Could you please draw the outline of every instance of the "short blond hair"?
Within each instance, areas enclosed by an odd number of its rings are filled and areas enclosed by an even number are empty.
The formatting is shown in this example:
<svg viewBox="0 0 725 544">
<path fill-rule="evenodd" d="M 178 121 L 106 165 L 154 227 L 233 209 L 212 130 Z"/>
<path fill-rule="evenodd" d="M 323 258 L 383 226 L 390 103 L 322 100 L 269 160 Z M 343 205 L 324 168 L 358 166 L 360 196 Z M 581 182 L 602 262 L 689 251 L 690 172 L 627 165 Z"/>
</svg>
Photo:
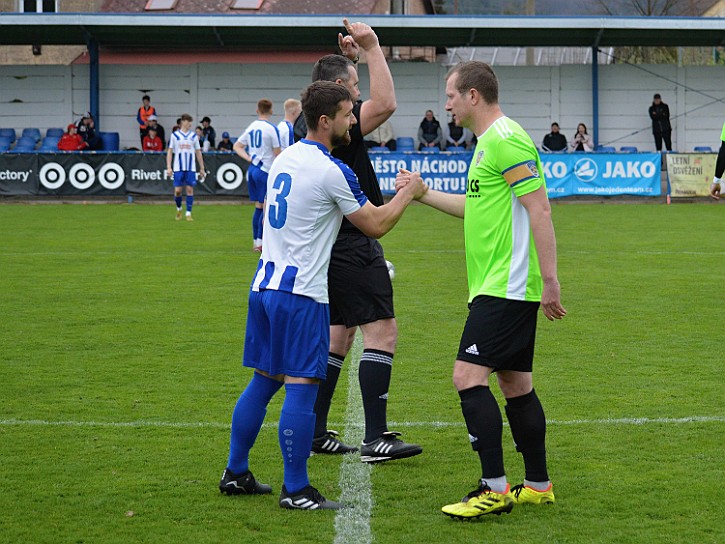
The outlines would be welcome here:
<svg viewBox="0 0 725 544">
<path fill-rule="evenodd" d="M 286 114 L 291 114 L 301 110 L 301 101 L 293 98 L 290 98 L 284 101 L 284 109 Z"/>
</svg>

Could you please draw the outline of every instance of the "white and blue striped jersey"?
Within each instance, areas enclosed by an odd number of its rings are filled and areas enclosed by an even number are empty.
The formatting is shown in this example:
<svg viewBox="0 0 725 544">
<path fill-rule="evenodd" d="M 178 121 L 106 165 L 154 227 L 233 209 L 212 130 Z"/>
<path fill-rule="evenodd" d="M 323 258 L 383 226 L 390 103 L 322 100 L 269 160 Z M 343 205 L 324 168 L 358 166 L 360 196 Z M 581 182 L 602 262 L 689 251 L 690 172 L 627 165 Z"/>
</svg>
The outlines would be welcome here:
<svg viewBox="0 0 725 544">
<path fill-rule="evenodd" d="M 173 132 L 169 142 L 169 148 L 174 152 L 173 163 L 173 172 L 188 171 L 196 172 L 196 150 L 200 149 L 199 139 L 194 130 L 186 133 L 179 130 Z"/>
<path fill-rule="evenodd" d="M 309 297 L 320 303 L 328 303 L 327 277 L 332 247 L 338 233 L 343 216 L 358 211 L 367 201 L 352 170 L 344 163 L 333 157 L 323 145 L 303 139 L 289 147 L 279 155 L 273 164 L 268 178 L 262 255 L 252 285 L 252 291 L 271 290 L 283 291 Z"/>
<path fill-rule="evenodd" d="M 294 143 L 294 136 L 293 125 L 288 121 L 282 120 L 277 126 L 279 133 L 281 148 L 285 149 L 290 146 Z"/>
<path fill-rule="evenodd" d="M 253 164 L 265 172 L 269 172 L 275 156 L 273 152 L 273 148 L 281 148 L 279 133 L 277 127 L 267 120 L 258 120 L 252 122 L 242 134 L 239 139 L 245 144 L 247 153 L 251 156 Z"/>
</svg>

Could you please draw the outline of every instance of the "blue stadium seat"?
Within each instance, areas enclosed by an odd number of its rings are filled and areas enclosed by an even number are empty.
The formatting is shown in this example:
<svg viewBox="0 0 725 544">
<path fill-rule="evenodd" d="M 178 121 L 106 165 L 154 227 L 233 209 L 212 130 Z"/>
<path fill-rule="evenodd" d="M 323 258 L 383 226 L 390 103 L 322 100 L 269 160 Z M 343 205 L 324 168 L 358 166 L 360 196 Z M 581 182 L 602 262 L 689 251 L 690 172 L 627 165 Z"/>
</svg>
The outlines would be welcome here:
<svg viewBox="0 0 725 544">
<path fill-rule="evenodd" d="M 24 128 L 21 137 L 25 137 L 32 138 L 37 144 L 41 139 L 41 134 L 39 128 Z"/>
<path fill-rule="evenodd" d="M 411 137 L 398 137 L 396 139 L 397 151 L 415 151 L 415 140 Z"/>
<path fill-rule="evenodd" d="M 9 138 L 12 143 L 16 140 L 16 134 L 15 129 L 11 128 L 0 128 L 0 137 L 5 137 Z"/>
<path fill-rule="evenodd" d="M 616 152 L 616 148 L 611 146 L 598 146 L 596 150 L 597 152 L 604 153 L 614 153 Z"/>
<path fill-rule="evenodd" d="M 0 134 L 0 150 L 7 150 L 11 146 L 13 142 L 9 136 L 1 136 Z"/>
<path fill-rule="evenodd" d="M 634 146 L 624 146 L 620 147 L 620 152 L 627 153 L 636 153 L 638 152 L 638 148 Z"/>
<path fill-rule="evenodd" d="M 46 137 L 55 137 L 60 138 L 64 134 L 64 130 L 61 128 L 48 128 L 46 132 Z"/>
<path fill-rule="evenodd" d="M 467 149 L 465 147 L 461 146 L 448 146 L 446 149 L 446 151 L 453 152 L 463 152 Z"/>
<path fill-rule="evenodd" d="M 373 146 L 367 150 L 371 153 L 386 153 L 390 152 L 390 149 L 386 147 L 380 146 Z"/>
<path fill-rule="evenodd" d="M 31 151 L 35 149 L 37 142 L 31 138 L 23 136 L 24 137 L 19 138 L 16 143 L 12 151 Z"/>
<path fill-rule="evenodd" d="M 421 148 L 420 152 L 423 153 L 436 153 L 440 152 L 440 148 L 436 146 L 432 147 L 425 147 Z"/>
<path fill-rule="evenodd" d="M 695 146 L 694 149 L 695 152 L 709 152 L 707 153 L 713 152 L 712 148 L 709 146 Z"/>
</svg>

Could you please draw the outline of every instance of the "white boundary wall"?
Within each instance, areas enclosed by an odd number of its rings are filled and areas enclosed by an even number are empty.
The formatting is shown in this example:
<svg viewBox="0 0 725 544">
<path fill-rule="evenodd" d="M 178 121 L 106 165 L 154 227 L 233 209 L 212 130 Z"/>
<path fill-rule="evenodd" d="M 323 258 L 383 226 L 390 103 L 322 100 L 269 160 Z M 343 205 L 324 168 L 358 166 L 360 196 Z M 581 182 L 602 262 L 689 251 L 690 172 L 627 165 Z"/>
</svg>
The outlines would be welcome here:
<svg viewBox="0 0 725 544">
<path fill-rule="evenodd" d="M 181 113 L 188 112 L 198 121 L 205 115 L 210 116 L 219 137 L 226 130 L 236 137 L 254 119 L 257 100 L 264 97 L 273 101 L 277 118 L 282 118 L 282 102 L 288 97 L 299 97 L 299 92 L 309 82 L 311 64 L 193 64 L 189 65 L 101 65 L 100 70 L 101 91 L 100 96 L 101 130 L 120 133 L 122 147 L 138 145 L 135 115 L 143 94 L 148 93 L 159 112 L 161 124 L 169 131 Z M 646 151 L 654 148 L 647 111 L 654 92 L 659 92 L 670 107 L 673 123 L 673 147 L 680 152 L 692 151 L 694 146 L 708 145 L 716 149 L 725 115 L 725 68 L 721 66 L 699 67 L 681 67 L 665 65 L 643 66 L 649 73 L 630 65 L 601 65 L 599 69 L 600 111 L 599 144 L 619 146 L 630 145 Z M 528 130 L 538 145 L 548 131 L 551 121 L 558 121 L 564 134 L 570 139 L 580 121 L 592 127 L 591 82 L 591 65 L 564 65 L 552 67 L 495 67 L 501 86 L 500 102 L 505 113 L 519 122 Z M 0 127 L 39 127 L 42 133 L 47 127 L 62 127 L 79 118 L 89 105 L 89 67 L 85 65 L 67 66 L 0 66 Z M 414 136 L 426 109 L 432 109 L 441 123 L 446 124 L 444 78 L 447 68 L 437 64 L 417 63 L 392 63 L 391 68 L 396 84 L 398 109 L 391 121 L 396 136 Z M 360 71 L 363 99 L 368 96 L 367 66 L 362 65 Z"/>
</svg>

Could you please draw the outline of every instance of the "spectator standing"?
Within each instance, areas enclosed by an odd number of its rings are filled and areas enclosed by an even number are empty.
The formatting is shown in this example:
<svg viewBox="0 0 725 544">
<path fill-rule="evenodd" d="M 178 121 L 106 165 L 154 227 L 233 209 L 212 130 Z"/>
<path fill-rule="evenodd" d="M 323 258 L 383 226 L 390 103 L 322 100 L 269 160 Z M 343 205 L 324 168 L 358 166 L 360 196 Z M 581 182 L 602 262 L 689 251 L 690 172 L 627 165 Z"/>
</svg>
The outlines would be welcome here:
<svg viewBox="0 0 725 544">
<path fill-rule="evenodd" d="M 368 148 L 373 147 L 384 147 L 392 151 L 396 151 L 397 146 L 393 130 L 389 120 L 387 120 L 378 127 L 370 132 L 365 139 L 365 144 Z"/>
<path fill-rule="evenodd" d="M 176 215 L 176 220 L 182 220 L 182 188 L 186 186 L 186 221 L 193 221 L 192 210 L 194 199 L 194 188 L 196 184 L 196 162 L 199 162 L 199 175 L 202 183 L 206 174 L 198 136 L 195 131 L 191 130 L 193 119 L 191 115 L 184 113 L 180 119 L 181 128 L 172 134 L 167 152 L 167 176 L 173 177 L 174 191 L 174 196 L 177 210 Z"/>
<path fill-rule="evenodd" d="M 156 108 L 150 104 L 150 96 L 145 94 L 142 98 L 142 105 L 137 112 L 137 122 L 139 126 L 141 143 L 143 143 L 143 139 L 147 133 L 148 121 L 150 116 L 156 116 L 157 112 Z"/>
<path fill-rule="evenodd" d="M 722 180 L 721 179 L 725 170 L 725 124 L 724 122 L 721 134 L 721 143 L 716 161 L 716 166 L 712 184 L 710 190 L 710 196 L 716 200 L 720 200 Z"/>
<path fill-rule="evenodd" d="M 672 128 L 670 122 L 670 113 L 668 105 L 661 100 L 661 95 L 658 93 L 654 95 L 652 104 L 649 108 L 649 115 L 652 121 L 652 128 L 657 152 L 662 150 L 662 143 L 664 141 L 667 152 L 672 150 L 671 136 Z"/>
<path fill-rule="evenodd" d="M 79 151 L 87 149 L 88 145 L 77 132 L 77 128 L 75 124 L 72 123 L 67 126 L 67 131 L 62 136 L 58 143 L 58 149 L 62 151 Z"/>
<path fill-rule="evenodd" d="M 220 151 L 231 152 L 233 148 L 233 144 L 230 139 L 230 134 L 225 130 L 222 134 L 222 139 L 217 146 L 217 150 Z"/>
<path fill-rule="evenodd" d="M 511 511 L 515 503 L 546 504 L 555 500 L 547 469 L 545 442 L 546 426 L 545 414 L 533 386 L 532 375 L 537 319 L 539 307 L 549 320 L 562 319 L 566 313 L 560 302 L 560 287 L 557 277 L 556 242 L 541 160 L 534 144 L 523 128 L 501 111 L 498 99 L 498 81 L 490 66 L 480 61 L 459 62 L 446 77 L 446 110 L 456 113 L 458 122 L 480 135 L 468 175 L 466 195 L 456 195 L 433 190 L 424 185 L 416 195 L 422 203 L 464 220 L 464 230 L 469 290 L 469 313 L 460 341 L 453 371 L 453 380 L 472 447 L 480 460 L 482 475 L 477 487 L 459 502 L 443 506 L 442 512 L 454 518 L 465 519 Z M 506 401 L 505 410 L 516 448 L 523 456 L 525 475 L 524 483 L 511 488 L 505 474 L 502 443 L 502 413 L 489 385 L 493 372 Z M 396 189 L 419 178 L 421 174 L 401 171 L 396 178 Z"/>
<path fill-rule="evenodd" d="M 551 126 L 551 132 L 544 137 L 542 147 L 542 151 L 555 152 L 566 151 L 567 147 L 567 139 L 559 130 L 559 124 L 555 121 Z"/>
<path fill-rule="evenodd" d="M 160 152 L 164 150 L 164 145 L 162 139 L 157 135 L 157 131 L 155 127 L 149 126 L 147 135 L 144 138 L 142 146 L 142 152 Z"/>
<path fill-rule="evenodd" d="M 154 128 L 156 131 L 157 136 L 161 139 L 164 150 L 166 147 L 166 143 L 165 130 L 163 126 L 158 122 L 156 115 L 151 115 L 148 119 L 148 123 L 147 130 Z"/>
<path fill-rule="evenodd" d="M 205 140 L 209 142 L 210 149 L 214 149 L 216 146 L 216 134 L 215 130 L 211 125 L 211 119 L 206 115 L 202 120 L 202 125 L 203 133 Z"/>
<path fill-rule="evenodd" d="M 424 117 L 419 126 L 417 137 L 419 144 L 418 150 L 421 150 L 425 147 L 438 147 L 440 148 L 442 140 L 442 131 L 441 126 L 437 119 L 435 118 L 432 110 L 427 110 Z"/>
<path fill-rule="evenodd" d="M 572 151 L 580 151 L 589 152 L 593 151 L 593 142 L 591 136 L 588 134 L 586 125 L 584 123 L 580 123 L 577 127 L 577 131 L 570 144 Z"/>
<path fill-rule="evenodd" d="M 275 158 L 281 151 L 281 146 L 278 128 L 271 122 L 273 103 L 267 99 L 260 99 L 257 108 L 258 119 L 252 122 L 234 144 L 233 149 L 240 157 L 250 163 L 247 173 L 250 200 L 255 201 L 255 209 L 252 220 L 253 242 L 253 251 L 262 251 L 263 224 L 263 208 L 266 195 L 268 173 Z"/>
<path fill-rule="evenodd" d="M 281 148 L 283 150 L 294 143 L 294 124 L 301 113 L 301 104 L 299 100 L 293 98 L 289 98 L 284 103 L 284 118 L 277 126 L 279 132 Z"/>
<path fill-rule="evenodd" d="M 470 143 L 471 134 L 470 130 L 457 124 L 456 121 L 455 114 L 453 114 L 451 120 L 447 126 L 447 130 L 445 146 L 447 148 L 451 146 L 463 147 L 467 147 L 469 141 Z"/>
</svg>

